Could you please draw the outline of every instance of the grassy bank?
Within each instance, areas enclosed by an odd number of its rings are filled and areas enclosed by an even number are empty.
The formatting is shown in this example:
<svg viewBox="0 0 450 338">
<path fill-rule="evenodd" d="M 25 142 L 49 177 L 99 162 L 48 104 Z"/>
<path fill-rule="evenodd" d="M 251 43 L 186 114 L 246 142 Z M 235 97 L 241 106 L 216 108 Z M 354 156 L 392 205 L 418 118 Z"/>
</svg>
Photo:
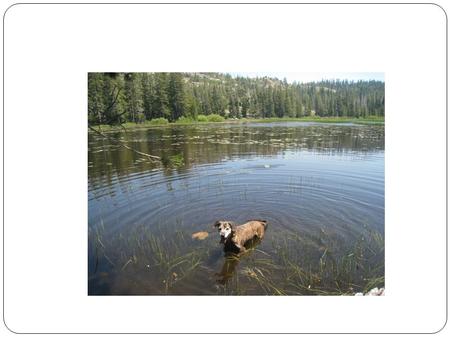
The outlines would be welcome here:
<svg viewBox="0 0 450 338">
<path fill-rule="evenodd" d="M 143 129 L 153 127 L 164 127 L 176 125 L 188 125 L 221 124 L 234 124 L 257 123 L 286 122 L 305 122 L 328 123 L 349 123 L 369 125 L 375 124 L 384 125 L 384 117 L 371 116 L 364 118 L 332 117 L 313 117 L 291 118 L 269 118 L 253 119 L 249 118 L 235 119 L 225 119 L 221 120 L 207 119 L 196 120 L 187 118 L 183 118 L 174 122 L 169 122 L 165 119 L 156 119 L 140 123 L 126 122 L 120 126 L 102 125 L 95 126 L 104 131 L 112 130 L 131 129 Z"/>
<path fill-rule="evenodd" d="M 262 123 L 275 122 L 307 122 L 330 123 L 344 123 L 367 124 L 384 124 L 384 117 L 371 116 L 366 118 L 358 118 L 336 117 L 314 117 L 292 118 L 276 118 L 254 119 L 242 119 L 237 121 L 250 122 Z"/>
</svg>

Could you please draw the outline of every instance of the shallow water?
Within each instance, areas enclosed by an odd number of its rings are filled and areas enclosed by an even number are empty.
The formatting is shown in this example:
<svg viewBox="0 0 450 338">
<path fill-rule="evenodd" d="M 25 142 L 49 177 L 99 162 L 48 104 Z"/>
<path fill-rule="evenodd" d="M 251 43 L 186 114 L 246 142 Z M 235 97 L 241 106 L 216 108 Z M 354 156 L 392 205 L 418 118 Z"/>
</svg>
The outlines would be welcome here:
<svg viewBox="0 0 450 338">
<path fill-rule="evenodd" d="M 89 227 L 88 282 L 89 294 L 187 294 L 191 295 L 226 294 L 350 294 L 375 286 L 384 286 L 384 126 L 374 126 L 288 122 L 280 123 L 179 126 L 107 133 L 109 137 L 121 140 L 138 150 L 162 157 L 164 164 L 152 162 L 112 141 L 89 133 L 88 168 Z M 265 238 L 240 257 L 225 257 L 219 243 L 219 237 L 212 227 L 216 220 L 231 220 L 240 224 L 250 219 L 265 219 L 269 223 Z M 198 231 L 211 231 L 210 235 L 202 241 L 192 239 L 191 234 Z"/>
</svg>

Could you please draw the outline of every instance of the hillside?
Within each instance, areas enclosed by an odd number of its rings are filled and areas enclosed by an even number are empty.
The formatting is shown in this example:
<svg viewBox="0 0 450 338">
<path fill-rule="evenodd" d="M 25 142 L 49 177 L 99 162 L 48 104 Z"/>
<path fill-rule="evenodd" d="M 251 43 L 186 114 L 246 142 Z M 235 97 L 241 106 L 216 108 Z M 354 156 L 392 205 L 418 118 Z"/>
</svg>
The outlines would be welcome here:
<svg viewBox="0 0 450 338">
<path fill-rule="evenodd" d="M 266 77 L 256 78 L 234 77 L 228 74 L 214 73 L 88 73 L 88 116 L 90 124 L 114 124 L 126 122 L 140 122 L 157 118 L 165 118 L 172 122 L 183 116 L 196 120 L 198 116 L 216 114 L 226 118 L 244 118 L 299 117 L 310 116 L 333 117 L 353 117 L 384 116 L 384 82 L 376 81 L 365 81 L 351 82 L 344 80 L 325 81 L 306 83 L 289 83 L 285 80 Z"/>
</svg>

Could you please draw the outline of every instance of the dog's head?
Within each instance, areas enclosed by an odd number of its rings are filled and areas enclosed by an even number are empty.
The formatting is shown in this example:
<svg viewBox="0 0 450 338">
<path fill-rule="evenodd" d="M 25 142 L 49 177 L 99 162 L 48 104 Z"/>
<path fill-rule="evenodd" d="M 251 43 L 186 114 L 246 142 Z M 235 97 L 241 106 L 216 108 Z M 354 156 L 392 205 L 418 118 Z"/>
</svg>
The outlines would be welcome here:
<svg viewBox="0 0 450 338">
<path fill-rule="evenodd" d="M 218 221 L 213 225 L 217 228 L 220 235 L 221 239 L 220 243 L 224 243 L 233 234 L 235 226 L 235 223 L 230 221 Z"/>
</svg>

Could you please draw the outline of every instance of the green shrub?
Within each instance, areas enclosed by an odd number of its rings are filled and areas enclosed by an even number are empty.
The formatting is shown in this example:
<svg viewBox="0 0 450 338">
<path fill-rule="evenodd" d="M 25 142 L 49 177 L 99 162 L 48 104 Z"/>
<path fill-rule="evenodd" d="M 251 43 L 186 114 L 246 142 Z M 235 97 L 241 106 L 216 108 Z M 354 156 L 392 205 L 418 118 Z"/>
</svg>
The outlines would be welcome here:
<svg viewBox="0 0 450 338">
<path fill-rule="evenodd" d="M 193 123 L 196 121 L 193 118 L 189 117 L 181 116 L 183 117 L 180 117 L 177 121 L 176 119 L 176 123 L 182 123 L 180 124 L 187 123 L 185 124 L 189 123 Z"/>
<path fill-rule="evenodd" d="M 169 121 L 165 118 L 155 118 L 150 121 L 151 124 L 158 125 L 164 125 L 169 123 Z"/>
<path fill-rule="evenodd" d="M 212 114 L 207 116 L 208 122 L 223 122 L 225 119 L 221 116 L 217 114 Z"/>
<path fill-rule="evenodd" d="M 197 117 L 197 121 L 200 122 L 208 122 L 208 117 L 205 115 L 199 114 Z"/>
</svg>

